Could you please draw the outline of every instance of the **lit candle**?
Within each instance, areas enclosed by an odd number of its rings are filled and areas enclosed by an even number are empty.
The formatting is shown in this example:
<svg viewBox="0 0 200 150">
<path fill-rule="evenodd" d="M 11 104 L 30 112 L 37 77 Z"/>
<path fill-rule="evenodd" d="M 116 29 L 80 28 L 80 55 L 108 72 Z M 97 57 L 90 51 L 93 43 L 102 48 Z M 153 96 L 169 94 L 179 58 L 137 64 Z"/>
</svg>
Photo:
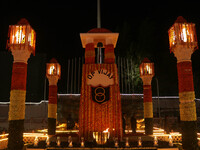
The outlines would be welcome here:
<svg viewBox="0 0 200 150">
<path fill-rule="evenodd" d="M 49 136 L 47 136 L 46 143 L 47 147 L 51 145 L 50 144 Z"/>
<path fill-rule="evenodd" d="M 126 141 L 125 145 L 126 147 L 130 147 L 128 139 L 128 137 L 126 137 Z"/>
<path fill-rule="evenodd" d="M 61 144 L 60 137 L 57 137 L 57 146 L 61 147 L 60 146 Z"/>
<path fill-rule="evenodd" d="M 169 135 L 169 146 L 173 147 L 173 140 L 171 135 Z"/>
<path fill-rule="evenodd" d="M 34 147 L 38 146 L 38 137 L 36 136 L 34 140 Z"/>
<path fill-rule="evenodd" d="M 73 147 L 72 141 L 72 137 L 70 135 L 68 138 L 68 143 L 69 143 L 68 147 Z"/>
<path fill-rule="evenodd" d="M 84 137 L 81 137 L 81 147 L 85 147 L 84 144 Z"/>
<path fill-rule="evenodd" d="M 118 146 L 119 148 L 118 142 L 118 138 L 114 138 L 115 144 L 116 149 Z"/>
<path fill-rule="evenodd" d="M 157 137 L 156 135 L 154 138 L 154 146 L 158 146 L 158 142 Z"/>
<path fill-rule="evenodd" d="M 140 136 L 138 139 L 138 147 L 141 147 L 142 145 L 142 141 Z"/>
<path fill-rule="evenodd" d="M 198 137 L 198 145 L 200 148 L 200 139 Z"/>
</svg>

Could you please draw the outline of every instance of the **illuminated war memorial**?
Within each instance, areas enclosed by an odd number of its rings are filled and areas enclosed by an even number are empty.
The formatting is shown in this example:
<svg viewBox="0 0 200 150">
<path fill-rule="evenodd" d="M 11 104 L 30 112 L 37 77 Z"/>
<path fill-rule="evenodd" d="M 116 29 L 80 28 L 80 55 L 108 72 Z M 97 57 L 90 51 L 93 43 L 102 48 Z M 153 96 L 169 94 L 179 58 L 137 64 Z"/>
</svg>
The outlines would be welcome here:
<svg viewBox="0 0 200 150">
<path fill-rule="evenodd" d="M 85 148 L 85 142 L 90 148 L 94 145 L 100 149 L 105 145 L 114 148 L 126 147 L 128 149 L 132 147 L 143 148 L 142 143 L 143 139 L 151 143 L 148 149 L 159 149 L 159 142 L 165 142 L 167 149 L 177 148 L 172 144 L 175 138 L 180 139 L 177 145 L 181 145 L 185 149 L 195 149 L 198 147 L 197 122 L 197 118 L 193 80 L 191 55 L 198 47 L 195 24 L 189 23 L 182 17 L 178 17 L 174 24 L 168 31 L 169 35 L 170 50 L 177 59 L 178 84 L 179 92 L 179 107 L 181 126 L 181 133 L 164 133 L 163 128 L 154 126 L 154 105 L 152 95 L 152 90 L 151 83 L 154 76 L 154 63 L 147 58 L 144 58 L 140 65 L 139 69 L 140 77 L 143 83 L 143 92 L 142 96 L 143 104 L 143 109 L 142 114 L 144 122 L 144 128 L 139 130 L 136 126 L 135 131 L 124 130 L 127 128 L 123 124 L 122 105 L 120 91 L 120 84 L 119 80 L 118 67 L 116 63 L 115 53 L 115 49 L 118 39 L 119 33 L 114 33 L 107 29 L 101 27 L 99 19 L 98 22 L 98 28 L 91 29 L 86 33 L 80 33 L 80 38 L 84 52 L 84 63 L 82 67 L 82 72 L 79 109 L 78 122 L 78 128 L 75 134 L 73 129 L 61 131 L 63 137 L 61 137 L 56 126 L 58 109 L 58 89 L 57 85 L 58 81 L 61 77 L 61 66 L 56 59 L 52 59 L 46 65 L 46 74 L 49 84 L 48 107 L 48 121 L 47 129 L 42 131 L 42 133 L 24 133 L 25 108 L 26 90 L 27 66 L 28 60 L 31 54 L 35 55 L 35 49 L 36 33 L 31 27 L 26 19 L 21 19 L 18 24 L 9 26 L 7 47 L 11 52 L 13 56 L 13 62 L 9 109 L 8 119 L 9 121 L 8 133 L 0 136 L 0 147 L 7 148 L 10 150 L 22 150 L 25 143 L 31 145 L 35 149 L 39 148 L 38 143 L 42 140 L 45 144 L 44 149 L 68 148 L 73 149 L 73 141 L 77 147 Z M 62 141 L 68 144 L 61 147 Z M 98 11 L 100 11 L 100 5 L 98 5 Z M 26 143 L 26 137 L 30 140 Z M 62 140 L 67 137 L 67 140 Z"/>
<path fill-rule="evenodd" d="M 79 134 L 89 140 L 93 140 L 93 132 L 102 132 L 106 130 L 109 130 L 111 138 L 116 137 L 121 140 L 122 138 L 122 122 L 121 105 L 121 101 L 119 87 L 118 74 L 117 67 L 115 63 L 115 59 L 114 48 L 116 45 L 118 33 L 111 33 L 109 30 L 101 28 L 91 29 L 88 33 L 82 33 L 80 34 L 83 47 L 85 48 L 85 64 L 83 65 L 82 78 L 82 82 L 79 113 Z M 95 63 L 95 48 L 97 48 L 97 63 Z M 104 48 L 104 60 L 102 60 L 102 48 Z"/>
</svg>

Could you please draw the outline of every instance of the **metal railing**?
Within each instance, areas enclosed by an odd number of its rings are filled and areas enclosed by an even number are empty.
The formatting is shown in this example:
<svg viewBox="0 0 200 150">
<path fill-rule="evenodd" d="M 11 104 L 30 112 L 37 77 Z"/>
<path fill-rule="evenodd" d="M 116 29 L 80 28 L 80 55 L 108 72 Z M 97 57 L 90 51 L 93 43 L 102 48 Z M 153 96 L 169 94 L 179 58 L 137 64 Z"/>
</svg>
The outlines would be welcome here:
<svg viewBox="0 0 200 150">
<path fill-rule="evenodd" d="M 120 93 L 127 94 L 131 94 L 135 92 L 134 87 L 134 81 L 135 75 L 139 74 L 139 68 L 136 68 L 133 63 L 133 59 L 129 59 L 124 57 L 116 57 L 116 62 L 118 69 L 119 81 L 120 89 Z M 81 89 L 82 70 L 82 67 L 84 63 L 84 58 L 82 57 L 77 57 L 69 59 L 67 61 L 67 84 L 66 94 L 79 94 Z"/>
</svg>

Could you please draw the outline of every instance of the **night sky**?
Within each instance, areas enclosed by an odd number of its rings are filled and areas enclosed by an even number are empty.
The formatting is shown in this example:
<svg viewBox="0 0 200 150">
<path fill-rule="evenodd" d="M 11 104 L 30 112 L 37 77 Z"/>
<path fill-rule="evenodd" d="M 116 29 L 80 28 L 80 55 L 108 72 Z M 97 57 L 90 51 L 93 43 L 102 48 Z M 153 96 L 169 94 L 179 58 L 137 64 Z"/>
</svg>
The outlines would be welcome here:
<svg viewBox="0 0 200 150">
<path fill-rule="evenodd" d="M 36 32 L 37 36 L 36 43 L 36 54 L 43 53 L 47 55 L 47 62 L 53 57 L 55 57 L 61 65 L 66 66 L 67 59 L 84 55 L 84 50 L 82 47 L 79 33 L 84 33 L 97 26 L 96 15 L 96 0 L 91 0 L 89 1 L 66 1 L 64 2 L 54 1 L 46 3 L 36 2 L 26 5 L 26 3 L 21 4 L 17 0 L 15 3 L 7 2 L 1 2 L 0 19 L 0 51 L 6 51 L 6 44 L 8 28 L 9 24 L 15 24 L 22 18 L 26 18 Z M 113 32 L 119 32 L 119 37 L 118 44 L 130 44 L 129 41 L 135 41 L 140 42 L 141 26 L 145 26 L 145 30 L 149 26 L 155 30 L 150 37 L 154 44 L 154 46 L 149 48 L 146 53 L 151 57 L 149 59 L 155 63 L 157 77 L 160 76 L 162 82 L 161 86 L 165 84 L 169 78 L 174 78 L 174 76 L 166 75 L 170 72 L 176 72 L 176 65 L 175 67 L 176 60 L 173 55 L 169 53 L 168 34 L 168 30 L 175 21 L 178 16 L 183 16 L 188 22 L 192 22 L 196 24 L 198 42 L 200 39 L 200 2 L 195 2 L 169 3 L 163 1 L 157 2 L 119 1 L 109 0 L 101 0 L 101 26 L 110 30 Z M 198 49 L 192 57 L 193 62 L 193 66 L 196 70 L 200 69 L 200 51 Z M 128 42 L 124 43 L 120 40 L 123 35 L 123 29 L 125 23 L 130 28 L 128 34 L 124 35 Z M 127 46 L 117 46 L 115 51 L 116 55 L 123 55 L 123 48 Z M 144 31 L 143 37 L 146 36 Z"/>
<path fill-rule="evenodd" d="M 37 34 L 36 53 L 47 53 L 48 58 L 55 57 L 59 60 L 79 55 L 83 55 L 84 50 L 82 48 L 79 33 L 84 33 L 97 26 L 96 19 L 96 0 L 90 1 L 67 1 L 67 3 L 62 3 L 56 2 L 55 4 L 50 2 L 45 5 L 38 2 L 28 5 L 21 5 L 17 2 L 11 4 L 8 2 L 1 5 L 2 10 L 0 15 L 1 19 L 0 28 L 0 50 L 5 50 L 8 28 L 9 24 L 15 24 L 23 17 L 27 19 L 36 32 Z M 101 0 L 101 15 L 102 27 L 110 30 L 116 33 L 116 29 L 122 26 L 123 22 L 127 22 L 131 26 L 133 35 L 132 37 L 136 38 L 142 21 L 147 18 L 152 21 L 160 34 L 165 34 L 159 36 L 167 37 L 162 39 L 164 42 L 168 42 L 167 32 L 168 28 L 173 24 L 177 17 L 181 15 L 190 22 L 193 22 L 197 24 L 197 33 L 199 28 L 200 17 L 199 6 L 200 2 L 185 3 L 179 4 L 159 2 L 161 3 L 134 3 L 131 1 L 122 2 Z M 168 47 L 163 47 L 163 49 L 168 49 Z"/>
</svg>

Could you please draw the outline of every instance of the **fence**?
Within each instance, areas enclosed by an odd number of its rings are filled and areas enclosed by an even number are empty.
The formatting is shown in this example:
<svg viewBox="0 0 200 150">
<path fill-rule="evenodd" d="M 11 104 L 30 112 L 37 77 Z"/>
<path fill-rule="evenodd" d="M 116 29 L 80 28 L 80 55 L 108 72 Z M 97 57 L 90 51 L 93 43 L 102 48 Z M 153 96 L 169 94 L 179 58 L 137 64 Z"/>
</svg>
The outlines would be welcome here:
<svg viewBox="0 0 200 150">
<path fill-rule="evenodd" d="M 124 57 L 116 57 L 116 63 L 118 67 L 119 82 L 120 88 L 120 92 L 124 94 L 131 94 L 135 92 L 134 89 L 134 79 L 138 77 L 137 76 L 139 73 L 139 68 L 133 65 L 133 59 L 129 59 Z M 68 59 L 67 62 L 67 88 L 66 93 L 69 94 L 78 94 L 80 93 L 82 73 L 82 67 L 84 63 L 84 58 L 82 57 L 74 57 L 76 58 Z"/>
</svg>

